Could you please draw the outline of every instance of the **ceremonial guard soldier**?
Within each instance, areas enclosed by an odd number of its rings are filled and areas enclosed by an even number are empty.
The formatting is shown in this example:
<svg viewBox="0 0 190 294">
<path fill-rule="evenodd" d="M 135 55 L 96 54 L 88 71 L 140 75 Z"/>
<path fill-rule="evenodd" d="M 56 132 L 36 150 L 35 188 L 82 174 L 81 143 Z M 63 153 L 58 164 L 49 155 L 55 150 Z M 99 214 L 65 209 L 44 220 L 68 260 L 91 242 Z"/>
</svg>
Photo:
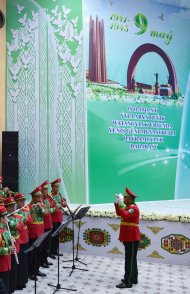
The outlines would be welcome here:
<svg viewBox="0 0 190 294">
<path fill-rule="evenodd" d="M 47 212 L 45 205 L 42 203 L 41 199 L 42 195 L 41 190 L 41 185 L 34 190 L 30 193 L 32 197 L 32 200 L 28 206 L 31 214 L 32 220 L 28 226 L 29 234 L 29 248 L 44 232 L 44 216 Z M 35 267 L 36 265 L 36 275 L 39 276 L 47 276 L 39 270 L 41 263 L 42 250 L 42 246 L 41 245 L 37 250 L 37 261 L 35 265 L 35 253 L 34 251 L 29 252 L 28 257 L 28 266 L 29 278 L 32 280 L 36 279 L 35 278 Z"/>
<path fill-rule="evenodd" d="M 9 218 L 9 224 L 11 235 L 14 237 L 16 249 L 17 256 L 18 254 L 18 258 L 19 260 L 20 246 L 20 232 L 24 229 L 24 225 L 22 221 L 22 216 L 21 216 L 16 213 L 14 213 L 15 208 L 15 204 L 16 204 L 13 197 L 9 197 L 4 200 L 4 204 L 8 214 L 12 214 Z M 17 286 L 17 274 L 18 266 L 15 259 L 14 255 L 12 253 L 11 259 L 11 263 L 10 280 L 9 289 L 10 293 L 12 293 L 16 290 Z"/>
<path fill-rule="evenodd" d="M 3 188 L 3 178 L 4 177 L 0 176 L 0 206 L 3 205 L 4 207 L 4 200 L 9 192 L 11 190 L 7 187 Z"/>
<path fill-rule="evenodd" d="M 132 284 L 137 284 L 138 282 L 137 254 L 140 238 L 139 221 L 139 217 L 140 213 L 138 207 L 134 201 L 137 196 L 127 187 L 124 195 L 120 194 L 116 195 L 115 206 L 116 214 L 121 217 L 120 231 L 119 240 L 124 243 L 125 251 L 125 275 L 120 284 L 115 287 L 119 288 L 132 288 Z"/>
<path fill-rule="evenodd" d="M 9 278 L 11 267 L 11 253 L 15 252 L 17 250 L 16 249 L 15 245 L 11 245 L 9 231 L 8 233 L 7 225 L 7 221 L 8 221 L 6 216 L 7 214 L 7 212 L 4 206 L 2 204 L 0 207 L 0 279 L 2 279 L 3 280 L 6 287 L 7 292 L 5 293 L 9 293 Z"/>
<path fill-rule="evenodd" d="M 4 206 L 4 199 L 6 195 L 6 194 L 3 190 L 2 184 L 3 180 L 3 178 L 4 177 L 0 176 L 0 206 Z"/>
<path fill-rule="evenodd" d="M 53 226 L 52 220 L 52 216 L 51 215 L 57 210 L 55 209 L 59 209 L 59 207 L 57 204 L 55 207 L 51 207 L 50 204 L 51 197 L 48 196 L 48 180 L 47 180 L 41 184 L 42 192 L 42 201 L 46 207 L 48 214 L 47 212 L 45 216 L 44 214 L 44 226 L 45 232 L 50 231 L 52 230 Z M 51 242 L 51 232 L 46 239 L 46 243 L 45 241 L 43 245 L 42 263 L 42 267 L 46 268 L 50 267 L 48 266 L 53 264 L 48 261 L 48 256 L 50 256 Z"/>
<path fill-rule="evenodd" d="M 17 274 L 17 290 L 21 290 L 26 287 L 26 283 L 28 282 L 28 254 L 23 252 L 28 249 L 29 241 L 29 236 L 28 229 L 27 225 L 28 225 L 32 222 L 32 218 L 30 214 L 29 207 L 25 204 L 25 200 L 26 198 L 24 194 L 20 193 L 14 195 L 14 197 L 17 207 L 16 207 L 18 211 L 18 215 L 22 216 L 22 220 L 24 224 L 24 227 L 22 231 L 20 231 L 20 245 L 19 264 Z"/>
<path fill-rule="evenodd" d="M 3 190 L 3 186 L 2 185 L 3 181 L 3 177 L 1 175 L 0 177 L 0 191 Z"/>
<path fill-rule="evenodd" d="M 4 206 L 4 201 L 6 193 L 2 191 L 0 191 L 0 206 Z"/>
<path fill-rule="evenodd" d="M 52 214 L 53 228 L 52 233 L 55 232 L 62 222 L 63 220 L 63 207 L 67 207 L 67 204 L 65 200 L 61 195 L 59 192 L 59 190 L 61 179 L 57 179 L 52 182 L 51 183 L 52 190 L 50 194 L 50 207 L 53 208 L 57 207 L 55 211 Z M 55 258 L 54 256 L 59 254 L 58 253 L 59 239 L 59 235 L 55 236 L 57 237 L 52 238 L 51 249 L 51 253 L 50 257 Z M 59 253 L 60 257 L 61 256 L 63 255 Z"/>
</svg>

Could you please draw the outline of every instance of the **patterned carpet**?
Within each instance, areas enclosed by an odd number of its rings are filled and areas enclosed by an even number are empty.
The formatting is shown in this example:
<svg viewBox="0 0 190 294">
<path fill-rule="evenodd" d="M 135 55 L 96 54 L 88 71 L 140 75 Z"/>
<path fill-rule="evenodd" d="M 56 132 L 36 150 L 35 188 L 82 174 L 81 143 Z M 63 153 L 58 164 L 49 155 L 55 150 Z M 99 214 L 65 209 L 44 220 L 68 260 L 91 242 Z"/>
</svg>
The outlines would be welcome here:
<svg viewBox="0 0 190 294">
<path fill-rule="evenodd" d="M 80 268 L 86 268 L 90 270 L 85 272 L 76 269 L 69 278 L 70 269 L 63 269 L 63 266 L 71 266 L 70 262 L 63 263 L 63 260 L 70 259 L 71 255 L 66 255 L 60 258 L 60 283 L 62 287 L 77 289 L 77 292 L 62 290 L 57 291 L 56 293 L 68 293 L 89 294 L 93 293 L 106 294 L 135 293 L 140 294 L 167 294 L 171 293 L 186 294 L 190 294 L 190 288 L 189 277 L 190 267 L 152 263 L 139 262 L 139 281 L 138 285 L 134 285 L 132 289 L 126 289 L 120 290 L 115 287 L 123 276 L 123 260 L 116 258 L 86 256 L 88 255 L 82 256 L 81 261 L 88 263 L 87 267 L 77 262 L 76 261 L 76 266 Z M 37 294 L 50 294 L 54 292 L 54 288 L 50 287 L 46 284 L 51 283 L 57 286 L 57 260 L 53 260 L 54 265 L 49 269 L 43 269 L 43 272 L 47 274 L 47 277 L 43 278 L 40 277 L 37 283 Z M 34 293 L 34 281 L 28 281 L 27 288 L 22 291 L 17 291 L 14 293 Z"/>
</svg>

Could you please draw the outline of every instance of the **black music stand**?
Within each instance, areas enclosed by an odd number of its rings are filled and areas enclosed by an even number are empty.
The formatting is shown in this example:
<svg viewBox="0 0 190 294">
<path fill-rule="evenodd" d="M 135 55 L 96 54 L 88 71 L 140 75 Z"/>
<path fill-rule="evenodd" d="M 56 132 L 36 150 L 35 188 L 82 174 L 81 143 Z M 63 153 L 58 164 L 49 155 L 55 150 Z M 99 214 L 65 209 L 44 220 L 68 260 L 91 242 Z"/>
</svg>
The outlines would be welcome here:
<svg viewBox="0 0 190 294">
<path fill-rule="evenodd" d="M 69 208 L 69 214 L 67 218 L 67 220 L 71 220 L 72 222 L 73 217 L 83 204 L 81 204 L 72 212 Z M 66 262 L 65 260 L 64 262 Z"/>
<path fill-rule="evenodd" d="M 75 237 L 74 228 L 74 221 L 81 218 L 79 217 L 82 216 L 82 212 L 86 211 L 85 212 L 84 216 L 86 214 L 90 207 L 84 207 L 86 208 L 81 208 L 80 210 L 76 215 L 72 214 L 71 216 L 72 216 L 71 222 L 72 221 L 73 238 L 72 239 L 72 253 L 73 257 L 72 260 L 65 261 L 63 262 L 67 262 L 72 261 L 72 266 L 70 267 L 62 267 L 65 268 L 70 268 L 72 269 L 69 275 L 70 277 L 75 269 L 83 271 L 88 271 L 88 269 L 82 269 L 75 266 L 75 261 L 74 244 L 74 235 Z M 81 205 L 79 206 L 81 207 Z"/>
<path fill-rule="evenodd" d="M 23 252 L 25 254 L 29 252 L 34 251 L 35 253 L 35 258 L 34 273 L 34 277 L 35 287 L 34 285 L 35 294 L 38 292 L 36 292 L 37 290 L 37 284 L 36 273 L 37 257 L 37 250 L 51 232 L 52 231 L 48 231 L 44 233 L 30 246 L 30 247 Z"/>
<path fill-rule="evenodd" d="M 81 224 L 81 220 L 86 214 L 90 208 L 90 206 L 82 208 L 81 208 L 76 215 L 74 219 L 75 220 L 79 220 L 78 232 L 77 241 L 77 247 L 76 245 L 77 249 L 76 252 L 75 261 L 77 261 L 87 266 L 87 264 L 81 261 L 80 260 L 78 252 L 79 254 L 79 244 L 80 232 Z"/>
<path fill-rule="evenodd" d="M 70 210 L 69 209 L 70 213 L 67 218 L 67 222 L 68 220 L 73 221 L 76 213 L 80 208 L 83 204 L 80 204 L 73 212 Z M 62 262 L 70 262 L 74 260 L 72 259 L 70 260 L 65 260 Z M 74 229 L 73 232 L 74 234 Z"/>
<path fill-rule="evenodd" d="M 76 289 L 65 288 L 61 287 L 59 280 L 60 278 L 60 262 L 59 249 L 59 245 L 58 247 L 58 263 L 57 270 L 58 268 L 57 279 L 57 284 L 56 286 L 51 284 L 47 284 L 50 286 L 56 288 L 54 292 L 53 293 L 53 294 L 60 290 L 77 291 Z M 52 234 L 52 237 L 54 237 L 61 233 L 65 227 L 69 226 L 68 225 L 72 220 L 73 219 L 69 219 L 64 222 L 62 222 L 58 229 Z"/>
</svg>

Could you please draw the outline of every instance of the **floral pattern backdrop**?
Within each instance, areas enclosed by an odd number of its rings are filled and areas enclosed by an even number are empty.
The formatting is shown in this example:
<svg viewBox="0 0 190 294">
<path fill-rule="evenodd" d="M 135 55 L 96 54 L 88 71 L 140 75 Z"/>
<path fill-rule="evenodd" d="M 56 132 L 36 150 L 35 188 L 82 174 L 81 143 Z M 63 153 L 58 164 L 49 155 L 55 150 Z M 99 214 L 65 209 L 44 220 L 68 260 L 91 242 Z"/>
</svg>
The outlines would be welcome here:
<svg viewBox="0 0 190 294">
<path fill-rule="evenodd" d="M 140 228 L 141 234 L 141 238 L 138 255 L 138 259 L 141 261 L 154 262 L 170 264 L 178 264 L 189 265 L 190 241 L 189 235 L 190 223 L 189 217 L 185 216 L 179 220 L 179 216 L 171 217 L 166 220 L 161 215 L 158 221 L 158 215 L 154 214 L 148 214 L 144 213 L 141 217 Z M 82 219 L 78 250 L 79 248 L 79 255 L 84 254 L 124 258 L 124 249 L 122 243 L 118 240 L 120 223 L 120 219 L 116 216 L 114 212 L 106 211 L 99 212 L 92 209 L 88 214 L 88 216 Z M 71 252 L 72 248 L 72 237 L 69 242 L 67 236 L 65 239 L 60 237 L 61 249 L 65 252 Z M 79 222 L 75 221 L 74 231 L 75 241 L 75 250 L 77 247 L 77 242 Z M 71 223 L 68 227 L 71 228 Z"/>
<path fill-rule="evenodd" d="M 47 179 L 52 180 L 58 177 L 63 179 L 61 190 L 68 199 L 73 202 L 85 202 L 85 140 L 84 91 L 83 62 L 82 58 L 83 44 L 82 19 L 82 2 L 73 0 L 69 1 L 54 0 L 48 1 L 37 0 L 19 1 L 7 0 L 7 116 L 6 127 L 8 131 L 19 131 L 19 158 L 20 166 L 19 185 L 20 191 L 28 194 L 34 187 Z"/>
</svg>

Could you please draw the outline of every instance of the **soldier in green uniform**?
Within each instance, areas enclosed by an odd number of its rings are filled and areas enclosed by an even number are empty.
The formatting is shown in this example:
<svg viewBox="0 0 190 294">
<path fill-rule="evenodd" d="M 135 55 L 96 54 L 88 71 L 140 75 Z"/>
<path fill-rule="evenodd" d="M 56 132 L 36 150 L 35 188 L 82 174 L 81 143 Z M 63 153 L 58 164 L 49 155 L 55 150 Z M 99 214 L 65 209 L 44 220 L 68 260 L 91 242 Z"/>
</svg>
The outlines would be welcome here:
<svg viewBox="0 0 190 294">
<path fill-rule="evenodd" d="M 20 247 L 20 230 L 21 232 L 24 228 L 24 225 L 22 221 L 22 216 L 21 216 L 16 213 L 13 214 L 13 215 L 9 217 L 9 224 L 11 235 L 14 237 L 16 249 L 16 252 L 18 256 L 18 260 L 19 259 Z M 11 262 L 10 281 L 10 293 L 12 293 L 16 290 L 17 286 L 17 274 L 18 266 L 15 259 L 14 255 L 12 254 L 11 258 Z M 4 200 L 4 204 L 8 213 L 9 214 L 14 212 L 15 208 L 15 204 L 14 198 L 10 197 L 9 197 Z"/>
<path fill-rule="evenodd" d="M 28 282 L 28 253 L 24 253 L 24 251 L 28 249 L 29 238 L 28 234 L 28 230 L 27 226 L 32 220 L 28 206 L 25 206 L 25 199 L 26 199 L 25 195 L 21 193 L 18 193 L 14 195 L 15 202 L 16 200 L 17 209 L 21 209 L 17 213 L 22 216 L 22 220 L 24 224 L 24 228 L 20 233 L 20 244 L 19 263 L 17 275 L 17 290 L 21 290 L 26 287 L 26 283 Z"/>
<path fill-rule="evenodd" d="M 4 206 L 4 201 L 6 194 L 4 191 L 0 190 L 0 206 Z"/>
<path fill-rule="evenodd" d="M 53 207 L 50 206 L 50 198 L 48 194 L 48 180 L 47 180 L 41 184 L 42 192 L 42 201 L 46 207 L 46 208 L 48 212 L 44 217 L 44 228 L 45 232 L 50 231 L 52 231 L 53 226 L 52 219 L 52 214 L 55 213 L 56 210 L 59 209 L 59 205 L 58 204 Z M 48 256 L 50 256 L 50 254 L 52 234 L 50 233 L 46 239 L 46 242 L 43 243 L 43 250 L 42 263 L 42 267 L 46 268 L 50 266 L 48 265 L 54 265 L 48 261 Z"/>
<path fill-rule="evenodd" d="M 32 202 L 28 205 L 32 219 L 32 221 L 28 224 L 29 236 L 29 248 L 44 232 L 44 215 L 46 215 L 47 211 L 45 206 L 42 202 L 41 199 L 42 195 L 41 190 L 41 186 L 39 186 L 30 193 L 32 197 Z M 33 280 L 35 279 L 35 256 L 34 251 L 30 251 L 28 257 L 28 267 L 29 277 L 32 281 Z M 39 269 L 41 264 L 42 252 L 42 246 L 40 246 L 37 251 L 37 255 L 36 274 L 38 276 L 46 276 L 46 274 L 42 273 Z"/>
<path fill-rule="evenodd" d="M 60 209 L 56 209 L 52 215 L 53 228 L 52 233 L 54 233 L 63 221 L 63 210 L 62 208 L 67 206 L 67 204 L 65 200 L 61 195 L 59 192 L 60 185 L 61 179 L 58 178 L 52 182 L 51 183 L 52 190 L 49 196 L 50 207 L 53 208 L 57 207 L 56 206 Z M 51 257 L 55 255 L 58 255 L 59 237 L 59 235 L 55 236 L 57 237 L 52 238 L 51 253 Z M 59 253 L 60 256 L 63 256 L 61 255 L 63 254 Z"/>
<path fill-rule="evenodd" d="M 3 182 L 3 178 L 4 177 L 0 176 L 0 192 L 3 188 L 2 184 Z"/>
<path fill-rule="evenodd" d="M 4 206 L 2 204 L 0 207 L 0 279 L 2 279 L 4 283 L 6 288 L 6 292 L 4 293 L 9 293 L 9 278 L 11 267 L 11 253 L 12 253 L 17 250 L 16 249 L 15 245 L 11 246 L 9 231 L 8 233 L 6 222 L 7 224 L 7 220 L 6 218 L 7 212 Z"/>
</svg>

